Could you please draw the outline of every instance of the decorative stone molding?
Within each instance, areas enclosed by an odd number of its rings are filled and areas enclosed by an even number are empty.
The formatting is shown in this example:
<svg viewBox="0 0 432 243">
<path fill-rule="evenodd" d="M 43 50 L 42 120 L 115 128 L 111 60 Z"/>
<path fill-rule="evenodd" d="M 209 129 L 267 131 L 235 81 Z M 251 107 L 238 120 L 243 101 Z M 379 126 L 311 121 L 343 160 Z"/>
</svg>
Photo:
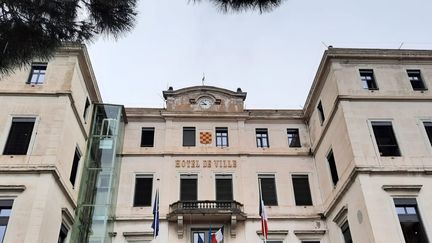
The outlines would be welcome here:
<svg viewBox="0 0 432 243">
<path fill-rule="evenodd" d="M 145 240 L 149 240 L 153 239 L 153 232 L 151 231 L 144 231 L 142 232 L 123 232 L 123 236 L 126 240 L 128 242 L 138 241 Z"/>
<path fill-rule="evenodd" d="M 184 215 L 178 215 L 177 220 L 177 230 L 178 238 L 181 239 L 183 238 L 184 233 L 183 216 Z"/>
<path fill-rule="evenodd" d="M 421 190 L 422 186 L 423 185 L 383 185 L 382 188 L 384 191 L 391 192 L 395 192 L 399 191 L 400 192 L 417 192 L 417 193 Z"/>
<path fill-rule="evenodd" d="M 269 230 L 268 233 L 268 238 L 271 239 L 285 239 L 289 232 L 288 230 Z M 256 230 L 257 235 L 262 239 L 264 239 L 263 235 L 261 230 L 257 231 Z"/>
<path fill-rule="evenodd" d="M 0 191 L 3 192 L 12 192 L 19 193 L 23 192 L 26 188 L 26 186 L 24 185 L 0 185 Z"/>
<path fill-rule="evenodd" d="M 74 223 L 74 218 L 72 213 L 66 208 L 62 208 L 61 211 L 62 215 L 62 219 L 64 223 L 64 224 L 68 229 L 69 230 L 71 229 Z"/>
<path fill-rule="evenodd" d="M 231 218 L 231 226 L 230 230 L 231 238 L 236 238 L 236 231 L 237 223 L 237 219 L 236 215 L 232 215 Z"/>
<path fill-rule="evenodd" d="M 340 228 L 347 220 L 348 210 L 347 205 L 346 205 L 342 207 L 333 219 L 333 220 Z"/>
</svg>

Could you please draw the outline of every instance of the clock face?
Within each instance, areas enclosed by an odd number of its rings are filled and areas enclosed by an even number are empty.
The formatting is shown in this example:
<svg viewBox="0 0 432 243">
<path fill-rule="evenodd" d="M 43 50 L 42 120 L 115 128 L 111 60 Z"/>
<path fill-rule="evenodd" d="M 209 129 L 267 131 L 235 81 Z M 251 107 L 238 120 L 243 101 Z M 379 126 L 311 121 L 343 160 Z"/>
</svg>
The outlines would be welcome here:
<svg viewBox="0 0 432 243">
<path fill-rule="evenodd" d="M 198 100 L 198 104 L 201 108 L 206 109 L 210 108 L 213 104 L 213 100 L 211 98 L 207 97 L 203 97 Z"/>
</svg>

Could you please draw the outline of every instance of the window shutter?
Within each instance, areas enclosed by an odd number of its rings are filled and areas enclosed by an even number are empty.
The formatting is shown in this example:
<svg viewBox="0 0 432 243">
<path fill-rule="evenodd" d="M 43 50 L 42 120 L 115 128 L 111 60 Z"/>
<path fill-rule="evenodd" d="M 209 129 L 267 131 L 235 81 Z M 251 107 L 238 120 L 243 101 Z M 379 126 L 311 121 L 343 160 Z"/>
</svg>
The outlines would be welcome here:
<svg viewBox="0 0 432 243">
<path fill-rule="evenodd" d="M 233 196 L 232 179 L 230 178 L 217 178 L 216 181 L 216 200 L 221 201 L 229 201 L 233 200 Z"/>
<path fill-rule="evenodd" d="M 153 178 L 151 177 L 137 177 L 135 183 L 135 185 L 134 206 L 151 206 L 152 196 L 152 184 Z"/>
<path fill-rule="evenodd" d="M 180 196 L 180 200 L 183 201 L 193 201 L 197 200 L 197 179 L 195 178 L 182 178 L 181 180 L 180 191 L 181 189 Z"/>
<path fill-rule="evenodd" d="M 294 175 L 292 178 L 296 205 L 301 206 L 313 205 L 312 204 L 312 202 L 310 189 L 308 177 L 307 175 Z"/>
</svg>

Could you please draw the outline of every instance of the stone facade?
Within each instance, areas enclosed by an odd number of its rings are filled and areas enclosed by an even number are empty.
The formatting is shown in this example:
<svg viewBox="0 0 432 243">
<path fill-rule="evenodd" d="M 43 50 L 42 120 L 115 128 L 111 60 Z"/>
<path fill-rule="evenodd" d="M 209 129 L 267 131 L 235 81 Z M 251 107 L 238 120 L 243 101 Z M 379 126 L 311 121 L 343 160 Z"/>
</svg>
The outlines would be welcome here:
<svg viewBox="0 0 432 243">
<path fill-rule="evenodd" d="M 170 88 L 163 92 L 167 108 L 125 108 L 126 121 L 124 133 L 113 231 L 109 234 L 113 243 L 140 242 L 164 242 L 195 243 L 194 234 L 203 233 L 206 243 L 209 227 L 214 231 L 224 225 L 224 243 L 262 242 L 262 235 L 259 212 L 260 178 L 274 179 L 275 201 L 266 207 L 269 219 L 269 242 L 306 242 L 337 243 L 341 242 L 370 243 L 424 242 L 432 237 L 432 148 L 427 126 L 432 120 L 432 94 L 426 87 L 432 87 L 432 51 L 409 50 L 348 49 L 330 48 L 324 54 L 303 110 L 271 110 L 243 109 L 247 94 L 240 89 L 234 91 L 208 86 L 198 86 L 179 89 Z M 26 155 L 0 155 L 0 199 L 14 199 L 4 242 L 57 242 L 62 224 L 70 229 L 75 217 L 74 210 L 77 205 L 77 189 L 87 185 L 79 185 L 82 166 L 78 170 L 77 182 L 74 188 L 69 180 L 75 148 L 85 154 L 90 125 L 83 117 L 87 97 L 92 104 L 102 102 L 85 48 L 76 46 L 63 49 L 47 66 L 45 82 L 41 85 L 26 84 L 29 70 L 24 69 L 0 80 L 0 89 L 3 108 L 0 112 L 0 148 L 4 149 L 14 116 L 36 117 L 34 132 Z M 417 233 L 427 235 L 421 241 L 405 240 L 404 235 L 396 208 L 408 205 L 415 209 L 421 226 Z M 300 176 L 307 181 L 310 192 L 310 203 L 299 205 L 293 179 Z M 153 217 L 152 205 L 157 188 L 160 196 L 160 235 L 153 241 L 151 225 Z M 232 200 L 218 200 L 216 179 L 231 178 Z M 194 201 L 181 200 L 185 193 L 181 188 L 182 179 L 196 180 L 196 197 Z M 396 142 L 382 139 L 376 124 L 384 125 L 392 131 Z M 151 178 L 150 196 L 138 188 L 137 178 Z M 413 86 L 407 71 L 420 74 L 424 87 Z M 289 143 L 287 128 L 298 132 L 299 144 Z M 227 143 L 217 139 L 217 129 L 227 131 Z M 263 187 L 263 199 L 268 200 L 268 188 Z M 365 78 L 372 71 L 372 81 Z M 138 197 L 146 197 L 144 205 Z"/>
</svg>

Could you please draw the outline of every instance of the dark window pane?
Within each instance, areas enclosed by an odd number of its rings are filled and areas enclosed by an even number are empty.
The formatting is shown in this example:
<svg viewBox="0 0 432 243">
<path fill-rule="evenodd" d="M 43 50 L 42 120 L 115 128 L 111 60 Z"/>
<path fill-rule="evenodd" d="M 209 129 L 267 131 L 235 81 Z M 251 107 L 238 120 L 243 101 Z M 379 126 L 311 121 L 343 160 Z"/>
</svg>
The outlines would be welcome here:
<svg viewBox="0 0 432 243">
<path fill-rule="evenodd" d="M 32 84 L 43 84 L 44 82 L 46 72 L 47 64 L 32 64 L 31 69 L 30 75 L 29 79 L 27 83 Z"/>
<path fill-rule="evenodd" d="M 228 147 L 228 128 L 224 127 L 219 127 L 217 128 L 216 129 L 216 146 L 219 147 Z"/>
<path fill-rule="evenodd" d="M 376 140 L 377 145 L 381 156 L 400 156 L 400 152 L 396 139 L 392 126 L 391 122 L 371 122 L 372 126 Z"/>
<path fill-rule="evenodd" d="M 153 147 L 154 145 L 154 127 L 144 127 L 143 129 L 142 127 L 141 143 L 141 147 Z"/>
<path fill-rule="evenodd" d="M 232 180 L 231 178 L 216 178 L 216 200 L 221 201 L 229 201 L 233 200 Z"/>
<path fill-rule="evenodd" d="M 76 178 L 78 170 L 79 163 L 81 156 L 78 149 L 76 149 L 75 152 L 73 160 L 73 162 L 70 175 L 70 181 L 74 187 L 76 179 Z"/>
<path fill-rule="evenodd" d="M 329 166 L 331 174 L 333 185 L 336 185 L 339 179 L 338 176 L 336 165 L 332 149 L 327 156 L 327 159 Z"/>
<path fill-rule="evenodd" d="M 301 243 L 320 243 L 320 241 L 301 241 Z"/>
<path fill-rule="evenodd" d="M 152 194 L 152 185 L 153 179 L 152 177 L 148 177 L 142 176 L 143 177 L 137 176 L 135 180 L 135 188 L 134 201 L 134 205 L 135 207 L 142 206 L 151 206 Z"/>
<path fill-rule="evenodd" d="M 309 183 L 308 176 L 306 175 L 294 175 L 292 178 L 295 197 L 295 201 L 297 206 L 303 206 L 312 205 L 312 201 Z"/>
<path fill-rule="evenodd" d="M 58 240 L 58 243 L 66 243 L 66 240 L 68 232 L 67 228 L 62 224 L 61 227 Z"/>
<path fill-rule="evenodd" d="M 301 147 L 301 145 L 299 135 L 299 130 L 297 129 L 287 129 L 288 139 L 289 147 Z"/>
<path fill-rule="evenodd" d="M 427 238 L 423 224 L 420 216 L 418 212 L 417 203 L 415 198 L 395 198 L 394 201 L 396 209 L 404 237 L 406 243 L 425 243 L 429 242 Z"/>
<path fill-rule="evenodd" d="M 195 136 L 195 127 L 184 127 L 183 130 L 183 146 L 195 146 L 196 137 Z"/>
<path fill-rule="evenodd" d="M 345 243 L 353 243 L 351 235 L 349 226 L 348 221 L 344 223 L 341 228 L 343 234 L 344 240 Z"/>
<path fill-rule="evenodd" d="M 319 117 L 320 119 L 321 124 L 324 124 L 322 123 L 326 120 L 325 119 L 324 113 L 321 101 L 318 104 L 317 108 Z"/>
<path fill-rule="evenodd" d="M 272 206 L 273 205 L 277 205 L 277 196 L 276 191 L 275 178 L 264 177 L 260 177 L 259 179 L 260 181 L 262 198 L 264 202 L 264 205 Z"/>
<path fill-rule="evenodd" d="M 424 126 L 429 140 L 432 146 L 432 122 L 424 122 Z"/>
<path fill-rule="evenodd" d="M 257 147 L 269 147 L 268 134 L 268 130 L 265 128 L 257 128 L 256 131 L 256 137 Z"/>
<path fill-rule="evenodd" d="M 12 208 L 13 200 L 0 200 L 0 213 L 1 211 L 0 220 L 0 243 L 2 243 L 5 235 L 7 226 L 8 224 L 9 218 Z"/>
<path fill-rule="evenodd" d="M 85 121 L 87 117 L 89 111 L 90 103 L 89 99 L 87 97 L 86 101 L 83 115 L 84 119 Z"/>
<path fill-rule="evenodd" d="M 373 70 L 369 69 L 363 69 L 359 70 L 362 83 L 364 89 L 373 90 L 377 90 L 378 88 L 375 81 Z"/>
<path fill-rule="evenodd" d="M 4 151 L 3 155 L 26 155 L 31 138 L 35 121 L 35 118 L 13 118 L 11 128 L 9 134 Z"/>
<path fill-rule="evenodd" d="M 427 89 L 422 79 L 420 70 L 407 70 L 408 77 L 412 86 L 413 90 L 425 90 Z"/>
<path fill-rule="evenodd" d="M 197 199 L 197 179 L 195 178 L 181 178 L 180 185 L 180 200 L 183 201 L 196 201 Z"/>
</svg>

